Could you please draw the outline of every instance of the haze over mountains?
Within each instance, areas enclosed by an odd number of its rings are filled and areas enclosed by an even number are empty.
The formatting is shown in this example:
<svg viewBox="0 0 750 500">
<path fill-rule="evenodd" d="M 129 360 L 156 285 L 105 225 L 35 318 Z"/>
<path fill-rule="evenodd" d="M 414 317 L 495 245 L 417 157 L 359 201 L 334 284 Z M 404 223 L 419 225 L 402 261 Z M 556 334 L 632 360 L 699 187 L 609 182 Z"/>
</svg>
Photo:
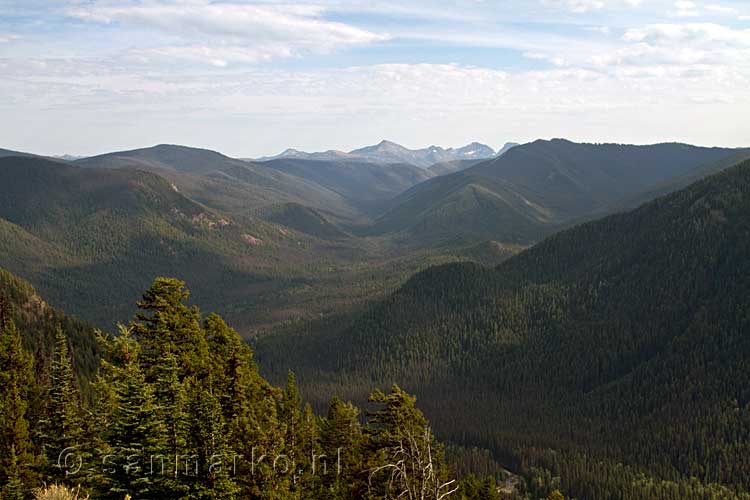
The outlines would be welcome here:
<svg viewBox="0 0 750 500">
<path fill-rule="evenodd" d="M 466 160 L 480 160 L 494 157 L 505 152 L 517 144 L 513 143 L 507 143 L 497 152 L 487 145 L 475 142 L 459 148 L 450 148 L 446 149 L 439 146 L 432 146 L 422 149 L 412 150 L 391 141 L 383 140 L 379 144 L 365 147 L 346 152 L 332 150 L 321 152 L 309 153 L 289 148 L 277 156 L 260 158 L 259 161 L 265 161 L 283 158 L 336 161 L 337 160 L 354 160 L 378 163 L 405 163 L 427 168 L 438 163 Z"/>
</svg>

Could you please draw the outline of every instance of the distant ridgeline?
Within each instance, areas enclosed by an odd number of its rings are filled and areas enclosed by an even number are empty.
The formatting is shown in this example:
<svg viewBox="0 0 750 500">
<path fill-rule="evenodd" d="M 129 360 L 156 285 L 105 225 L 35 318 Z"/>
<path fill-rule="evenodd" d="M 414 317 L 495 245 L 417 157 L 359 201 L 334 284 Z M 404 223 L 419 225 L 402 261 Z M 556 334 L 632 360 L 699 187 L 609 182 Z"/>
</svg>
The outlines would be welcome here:
<svg viewBox="0 0 750 500">
<path fill-rule="evenodd" d="M 262 162 L 238 160 L 213 151 L 174 145 L 163 145 L 67 161 L 4 150 L 0 152 L 0 266 L 32 283 L 51 304 L 94 324 L 111 328 L 128 317 L 131 305 L 157 275 L 176 276 L 189 283 L 196 299 L 205 307 L 223 314 L 245 337 L 283 325 L 355 310 L 392 292 L 417 271 L 434 264 L 466 259 L 494 264 L 574 222 L 633 207 L 730 165 L 744 151 L 673 144 L 634 146 L 611 144 L 578 144 L 559 139 L 519 145 L 498 156 L 478 143 L 458 150 L 425 149 L 418 155 L 387 142 L 360 152 L 356 159 L 338 154 L 308 158 L 284 157 Z M 426 169 L 430 161 L 440 161 L 442 153 L 460 156 Z"/>
<path fill-rule="evenodd" d="M 324 418 L 314 414 L 309 404 L 303 405 L 293 373 L 289 373 L 285 389 L 273 387 L 258 374 L 249 346 L 215 314 L 202 317 L 197 307 L 185 305 L 189 294 L 181 281 L 159 277 L 144 294 L 133 321 L 114 336 L 98 334 L 95 343 L 81 333 L 78 323 L 48 309 L 29 286 L 6 273 L 2 274 L 3 305 L 0 312 L 0 439 L 0 497 L 4 499 L 63 499 L 86 498 L 137 499 L 333 499 L 450 498 L 472 500 L 499 498 L 495 476 L 480 481 L 472 475 L 459 482 L 445 462 L 443 448 L 434 438 L 428 423 L 411 396 L 395 385 L 386 393 L 377 390 L 369 396 L 369 410 L 364 414 L 351 404 L 334 397 Z M 23 344 L 47 343 L 47 327 L 55 327 L 54 344 L 49 361 L 40 368 L 39 361 Z M 75 368 L 95 350 L 101 354 L 101 364 L 93 381 L 76 374 Z M 530 485 L 531 499 L 560 494 L 551 481 Z M 81 396 L 81 386 L 92 395 L 90 402 Z M 525 491 L 526 484 L 514 482 L 514 491 Z M 66 332 L 83 340 L 76 345 Z"/>
<path fill-rule="evenodd" d="M 302 390 L 316 406 L 330 390 L 360 402 L 371 384 L 384 385 L 396 380 L 418 396 L 438 435 L 451 442 L 492 449 L 495 459 L 524 475 L 548 469 L 565 493 L 582 500 L 715 499 L 747 498 L 750 487 L 750 162 L 746 161 L 627 213 L 610 216 L 558 234 L 492 269 L 469 263 L 433 267 L 413 277 L 406 285 L 362 315 L 336 322 L 327 319 L 295 333 L 265 337 L 256 344 L 261 366 L 273 380 L 292 367 L 304 381 Z"/>
</svg>

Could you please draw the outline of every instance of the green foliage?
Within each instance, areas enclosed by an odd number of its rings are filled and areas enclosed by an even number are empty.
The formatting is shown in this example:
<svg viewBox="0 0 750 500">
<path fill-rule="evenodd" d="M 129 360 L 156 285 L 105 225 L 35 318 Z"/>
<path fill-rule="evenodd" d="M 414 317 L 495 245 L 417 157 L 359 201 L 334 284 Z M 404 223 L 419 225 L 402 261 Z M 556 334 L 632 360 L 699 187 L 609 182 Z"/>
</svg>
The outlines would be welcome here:
<svg viewBox="0 0 750 500">
<path fill-rule="evenodd" d="M 59 327 L 56 336 L 55 347 L 49 375 L 49 386 L 48 393 L 45 399 L 47 411 L 43 426 L 43 433 L 44 453 L 46 457 L 45 476 L 53 481 L 60 482 L 66 480 L 68 475 L 68 467 L 75 467 L 74 464 L 68 464 L 61 458 L 66 450 L 74 451 L 86 444 L 86 439 L 81 408 L 82 402 L 72 365 L 67 336 Z"/>
<path fill-rule="evenodd" d="M 268 207 L 264 207 L 260 214 L 264 219 L 312 236 L 323 239 L 340 239 L 347 238 L 348 235 L 331 222 L 322 214 L 315 209 L 294 203 L 285 203 L 287 204 L 275 205 Z"/>
<path fill-rule="evenodd" d="M 2 438 L 12 449 L 3 465 L 3 496 L 21 496 L 35 482 L 30 466 L 44 454 L 43 481 L 81 484 L 97 498 L 138 498 L 387 499 L 418 492 L 462 498 L 560 498 L 564 492 L 582 500 L 745 499 L 750 482 L 750 397 L 747 373 L 750 284 L 748 280 L 750 163 L 626 214 L 585 225 L 554 237 L 492 271 L 473 264 L 441 266 L 417 275 L 395 294 L 360 316 L 325 317 L 316 325 L 336 325 L 331 332 L 310 331 L 271 341 L 278 353 L 268 365 L 277 376 L 299 361 L 301 390 L 291 372 L 282 391 L 260 377 L 249 347 L 217 314 L 202 317 L 181 280 L 158 277 L 145 293 L 133 322 L 116 337 L 101 337 L 101 348 L 92 344 L 90 329 L 53 311 L 24 283 L 0 271 L 0 284 L 12 292 L 10 313 L 34 355 L 42 391 L 37 389 L 17 330 L 4 320 L 0 359 L 3 363 Z M 251 236 L 252 216 L 225 221 L 219 213 L 184 196 L 158 175 L 132 171 L 82 173 L 66 166 L 29 158 L 8 162 L 1 176 L 14 186 L 15 199 L 0 204 L 0 248 L 4 259 L 66 297 L 62 287 L 78 290 L 76 300 L 112 323 L 121 310 L 97 307 L 117 303 L 157 272 L 185 271 L 214 306 L 241 310 L 246 289 L 264 288 L 257 310 L 303 303 L 299 297 L 314 297 L 307 317 L 319 308 L 321 275 L 353 305 L 378 295 L 436 257 L 420 254 L 411 260 L 385 259 L 387 242 L 377 252 L 348 240 L 340 248 L 260 221 Z M 428 183 L 443 202 L 419 210 L 420 196 L 409 194 L 406 207 L 428 217 L 426 221 L 396 220 L 412 233 L 435 234 L 448 246 L 469 243 L 478 234 L 502 232 L 510 241 L 531 242 L 562 220 L 602 208 L 615 197 L 644 188 L 629 181 L 594 200 L 568 184 L 572 166 L 585 165 L 577 176 L 598 175 L 603 153 L 592 146 L 554 142 L 515 152 L 514 168 L 476 167 L 460 173 L 458 184 Z M 454 442 L 487 479 L 467 478 L 455 484 L 425 414 L 440 434 Z M 87 468 L 71 478 L 55 465 L 63 448 L 81 449 L 84 461 L 109 452 L 115 472 Z M 394 385 L 390 393 L 373 392 L 363 430 L 356 406 L 334 398 L 325 419 L 313 414 L 334 393 L 361 403 L 372 384 L 389 385 L 396 379 L 420 396 L 422 412 L 411 395 Z M 144 475 L 145 462 L 130 464 L 129 456 L 185 456 L 166 468 L 170 474 Z M 634 152 L 607 146 L 612 173 L 631 175 Z M 231 162 L 223 172 L 241 179 L 258 179 L 258 169 Z M 656 177 L 675 174 L 693 152 L 681 151 Z M 525 175 L 549 180 L 539 200 L 529 193 Z M 468 246 L 464 251 L 490 263 L 499 249 Z M 458 224 L 470 234 L 467 241 L 446 239 L 445 228 Z M 173 168 L 178 159 L 168 147 L 153 169 Z M 314 473 L 323 456 L 336 459 L 334 475 Z M 95 383 L 96 399 L 89 407 L 89 386 L 100 351 L 104 354 Z M 319 260 L 301 257 L 317 244 L 332 252 Z M 328 274 L 311 274 L 302 267 L 325 261 Z M 104 276 L 124 286 L 87 286 Z M 38 197 L 38 184 L 59 186 L 46 197 Z M 475 216 L 484 208 L 499 215 L 488 222 Z M 470 451 L 474 445 L 493 452 L 489 458 Z M 304 260 L 297 269 L 284 261 L 290 256 Z M 342 289 L 352 276 L 368 278 Z M 655 149 L 672 159 L 669 144 Z M 523 476 L 506 476 L 499 463 Z M 560 161 L 546 161 L 549 146 Z"/>
<path fill-rule="evenodd" d="M 739 498 L 750 486 L 750 398 L 748 373 L 750 317 L 750 162 L 746 162 L 626 214 L 616 215 L 563 232 L 490 270 L 468 263 L 439 266 L 418 274 L 397 292 L 352 321 L 326 331 L 310 330 L 303 335 L 260 343 L 260 361 L 274 380 L 281 370 L 293 368 L 304 382 L 300 389 L 320 408 L 332 390 L 357 402 L 364 400 L 369 383 L 386 384 L 397 381 L 419 396 L 424 410 L 441 438 L 464 446 L 490 449 L 495 460 L 530 478 L 534 469 L 545 470 L 560 481 L 538 492 L 543 499 L 555 488 L 579 500 L 672 498 L 674 488 L 685 492 L 680 498 L 691 499 L 714 493 L 718 498 Z M 266 349 L 286 355 L 284 363 Z"/>
<path fill-rule="evenodd" d="M 7 460 L 7 465 L 4 469 L 4 484 L 0 490 L 0 497 L 9 500 L 22 500 L 26 497 L 25 493 L 26 487 L 23 476 L 23 467 L 16 452 L 15 445 L 9 449 L 10 455 Z M 29 484 L 27 479 L 26 484 Z M 9 448 L 2 448 L 6 450 Z"/>
<path fill-rule="evenodd" d="M 50 363 L 55 343 L 55 338 L 58 328 L 63 328 L 75 353 L 75 368 L 83 392 L 88 396 L 88 381 L 92 379 L 99 363 L 99 353 L 93 329 L 85 323 L 49 306 L 29 283 L 0 268 L 0 301 L 4 303 L 4 318 L 12 320 L 22 335 L 22 343 L 25 350 L 34 354 L 38 374 Z"/>
<path fill-rule="evenodd" d="M 144 363 L 148 367 L 147 376 L 151 381 L 155 376 L 156 362 L 163 354 L 175 354 L 180 371 L 180 378 L 203 375 L 207 372 L 208 350 L 206 338 L 200 327 L 200 317 L 197 307 L 188 307 L 185 303 L 189 296 L 184 283 L 178 280 L 169 278 L 157 278 L 138 303 L 138 307 L 143 312 L 136 315 L 136 320 L 132 325 L 133 333 L 143 350 Z"/>
<path fill-rule="evenodd" d="M 169 152 L 169 147 L 127 155 L 85 160 L 79 164 L 94 167 L 120 166 L 125 168 L 81 168 L 40 158 L 0 158 L 0 182 L 6 195 L 0 202 L 0 266 L 31 281 L 53 305 L 107 329 L 129 318 L 132 301 L 159 275 L 177 276 L 190 282 L 195 298 L 208 309 L 219 312 L 246 335 L 276 325 L 346 311 L 396 288 L 412 273 L 432 263 L 456 260 L 455 255 L 402 252 L 398 243 L 392 244 L 379 238 L 337 238 L 331 242 L 264 219 L 277 211 L 271 206 L 283 203 L 296 214 L 306 213 L 329 229 L 358 221 L 362 214 L 347 205 L 339 194 L 303 179 L 268 167 L 196 151 L 193 160 Z M 98 367 L 98 358 L 89 357 L 74 331 L 66 327 L 82 369 L 90 376 Z M 55 329 L 41 342 L 28 342 L 27 348 L 45 345 L 49 354 Z M 178 172 L 178 168 L 206 168 L 200 176 Z M 330 221 L 328 226 L 316 214 Z"/>
<path fill-rule="evenodd" d="M 416 406 L 416 398 L 406 393 L 395 384 L 388 395 L 378 390 L 371 394 L 369 401 L 378 405 L 378 409 L 369 413 L 365 430 L 367 438 L 366 445 L 369 456 L 368 463 L 368 483 L 370 496 L 374 498 L 392 499 L 399 498 L 429 498 L 439 499 L 448 496 L 457 490 L 456 481 L 447 479 L 448 473 L 443 460 L 442 448 L 438 445 L 424 416 Z"/>
<path fill-rule="evenodd" d="M 0 458 L 0 479 L 9 481 L 6 489 L 11 488 L 14 492 L 6 492 L 7 496 L 17 495 L 17 491 L 21 483 L 30 481 L 28 466 L 33 460 L 33 449 L 28 418 L 28 403 L 34 395 L 35 383 L 31 357 L 22 346 L 21 336 L 15 326 L 4 299 L 0 295 L 0 385 L 3 389 L 0 399 L 0 450 L 5 450 Z"/>
<path fill-rule="evenodd" d="M 164 450 L 163 441 L 167 434 L 157 409 L 154 387 L 147 383 L 139 361 L 140 346 L 130 335 L 130 331 L 123 327 L 118 337 L 107 340 L 110 344 L 107 348 L 110 354 L 116 354 L 117 365 L 103 361 L 110 393 L 105 396 L 114 399 L 108 419 L 111 423 L 106 429 L 102 437 L 106 445 L 106 452 L 112 457 L 103 464 L 106 468 L 102 477 L 110 497 L 119 498 L 131 493 L 136 498 L 158 498 L 158 481 L 151 481 L 147 474 L 152 464 L 146 457 L 156 456 Z"/>
<path fill-rule="evenodd" d="M 389 497 L 400 487 L 374 470 L 403 455 L 412 461 L 400 484 L 433 492 L 452 484 L 440 450 L 413 398 L 396 387 L 390 396 L 377 392 L 372 398 L 383 407 L 368 416 L 367 433 L 361 431 L 358 408 L 334 398 L 326 418 L 319 418 L 301 397 L 294 374 L 290 372 L 285 390 L 273 388 L 258 374 L 248 345 L 215 313 L 202 318 L 199 310 L 186 304 L 189 294 L 181 281 L 158 277 L 139 302 L 139 310 L 130 326 L 121 326 L 118 335 L 98 334 L 102 363 L 92 386 L 96 396 L 90 410 L 78 392 L 66 334 L 58 329 L 53 359 L 49 369 L 49 388 L 42 401 L 48 412 L 41 438 L 47 456 L 40 482 L 77 484 L 76 491 L 58 485 L 35 491 L 40 498 L 65 498 L 83 491 L 95 498 L 182 499 L 221 499 L 316 500 Z M 3 498 L 23 498 L 35 481 L 24 481 L 14 447 L 2 492 Z M 5 346 L 20 346 L 20 337 L 7 325 L 16 343 L 3 342 L 3 360 L 18 357 L 18 352 Z M 58 454 L 67 447 L 74 463 L 63 458 L 58 465 Z M 84 412 L 92 422 L 90 426 L 83 425 Z"/>
<path fill-rule="evenodd" d="M 331 401 L 326 418 L 321 421 L 320 438 L 320 445 L 322 454 L 325 458 L 325 466 L 329 469 L 323 477 L 323 484 L 327 491 L 338 494 L 338 498 L 355 498 L 363 496 L 365 488 L 362 471 L 360 469 L 363 458 L 364 448 L 364 443 L 362 431 L 359 420 L 359 411 L 352 403 L 345 403 L 335 396 Z"/>
</svg>

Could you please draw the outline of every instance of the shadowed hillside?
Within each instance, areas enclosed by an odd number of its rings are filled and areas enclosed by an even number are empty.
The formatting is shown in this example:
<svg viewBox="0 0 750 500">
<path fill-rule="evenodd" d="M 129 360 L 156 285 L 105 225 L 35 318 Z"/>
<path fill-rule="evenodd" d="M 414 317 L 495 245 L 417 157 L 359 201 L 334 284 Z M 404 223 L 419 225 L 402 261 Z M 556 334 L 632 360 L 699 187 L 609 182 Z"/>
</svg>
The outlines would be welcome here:
<svg viewBox="0 0 750 500">
<path fill-rule="evenodd" d="M 507 464 L 521 471 L 536 464 L 551 468 L 561 475 L 566 492 L 583 499 L 618 498 L 651 498 L 663 485 L 649 491 L 637 476 L 640 470 L 659 480 L 688 481 L 690 476 L 743 489 L 750 487 L 750 467 L 746 460 L 750 438 L 750 367 L 750 313 L 750 162 L 746 162 L 624 214 L 611 216 L 558 234 L 491 270 L 471 263 L 435 267 L 417 275 L 396 293 L 338 331 L 322 326 L 290 338 L 268 338 L 258 344 L 262 365 L 273 374 L 292 368 L 303 374 L 316 374 L 317 382 L 303 389 L 313 397 L 324 388 L 343 388 L 350 397 L 361 398 L 363 386 L 399 380 L 422 397 L 427 413 L 442 436 L 459 442 L 489 447 Z"/>
<path fill-rule="evenodd" d="M 512 148 L 499 158 L 481 163 L 459 172 L 435 178 L 414 187 L 393 200 L 389 210 L 374 224 L 374 234 L 404 233 L 416 244 L 437 244 L 455 241 L 476 241 L 485 239 L 524 244 L 532 243 L 558 229 L 562 224 L 598 211 L 622 199 L 643 193 L 660 184 L 706 164 L 714 163 L 733 154 L 733 150 L 714 148 L 700 148 L 679 144 L 663 144 L 651 146 L 630 146 L 610 144 L 579 144 L 558 139 L 551 141 L 540 141 Z"/>
</svg>

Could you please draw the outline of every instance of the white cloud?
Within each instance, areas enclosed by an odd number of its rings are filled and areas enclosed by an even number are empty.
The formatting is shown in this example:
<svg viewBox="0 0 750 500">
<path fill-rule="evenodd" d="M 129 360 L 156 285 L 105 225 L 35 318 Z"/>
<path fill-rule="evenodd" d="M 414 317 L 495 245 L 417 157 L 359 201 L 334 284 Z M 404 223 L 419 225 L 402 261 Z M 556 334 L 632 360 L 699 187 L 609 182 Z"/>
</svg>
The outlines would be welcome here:
<svg viewBox="0 0 750 500">
<path fill-rule="evenodd" d="M 674 6 L 676 10 L 673 13 L 674 16 L 679 17 L 696 17 L 701 16 L 697 6 L 694 1 L 684 0 L 679 0 L 674 2 Z"/>
<path fill-rule="evenodd" d="M 208 64 L 218 67 L 227 67 L 230 62 L 247 63 L 257 63 L 283 57 L 291 57 L 295 54 L 290 48 L 280 45 L 271 45 L 255 47 L 231 46 L 219 46 L 215 47 L 196 45 L 186 45 L 184 46 L 162 46 L 154 48 L 136 49 L 130 49 L 125 54 L 126 59 L 135 63 L 147 64 L 152 62 L 162 64 L 174 64 L 179 65 L 189 62 Z"/>
<path fill-rule="evenodd" d="M 689 23 L 687 24 L 657 24 L 649 25 L 643 28 L 638 28 L 627 30 L 623 38 L 628 41 L 656 43 L 686 43 L 719 46 L 750 47 L 750 29 L 739 30 L 713 23 Z"/>
<path fill-rule="evenodd" d="M 564 8 L 576 14 L 581 14 L 602 9 L 606 7 L 639 7 L 643 2 L 643 0 L 541 0 L 544 5 L 556 8 Z"/>
<path fill-rule="evenodd" d="M 308 0 L 316 5 L 281 4 L 275 1 L 141 0 L 124 3 L 116 0 L 85 0 L 67 10 L 78 21 L 61 48 L 55 36 L 40 32 L 0 51 L 0 114 L 10 118 L 0 123 L 0 135 L 17 149 L 40 150 L 40 146 L 21 147 L 26 143 L 44 143 L 47 153 L 73 149 L 83 154 L 168 141 L 208 146 L 238 155 L 256 156 L 288 147 L 348 149 L 386 136 L 416 146 L 432 143 L 454 144 L 476 139 L 495 144 L 510 139 L 563 136 L 575 139 L 645 142 L 676 139 L 691 142 L 743 145 L 748 139 L 740 125 L 750 104 L 750 30 L 706 22 L 652 22 L 665 19 L 664 7 L 713 14 L 706 19 L 723 19 L 711 5 L 740 5 L 721 0 L 709 5 L 693 2 L 613 0 L 515 0 L 493 18 L 493 2 L 472 3 L 471 18 L 453 20 L 444 13 L 466 6 L 467 0 L 435 2 L 435 13 L 419 17 L 416 7 L 433 5 L 415 0 L 406 11 L 391 11 L 386 0 L 358 9 L 367 0 Z M 385 39 L 383 25 L 399 41 L 384 52 L 365 53 L 356 67 L 345 57 L 292 65 L 250 64 L 313 54 L 332 54 L 341 48 L 371 44 Z M 500 48 L 504 51 L 478 51 L 472 61 L 481 61 L 482 53 L 503 55 L 485 59 L 485 67 L 462 64 L 418 64 L 425 53 L 409 47 L 446 47 Z M 409 64 L 378 64 L 402 48 L 397 57 Z M 512 53 L 547 63 L 517 62 Z M 522 10 L 530 5 L 533 19 L 524 18 Z M 554 21 L 554 30 L 537 29 Z M 539 12 L 540 1 L 551 11 Z M 90 23 L 81 31 L 79 19 Z M 546 69 L 529 72 L 529 65 Z M 429 57 L 440 60 L 437 49 Z"/>
<path fill-rule="evenodd" d="M 572 12 L 580 14 L 603 8 L 607 3 L 603 0 L 542 0 L 543 4 L 557 8 L 565 8 Z"/>
<path fill-rule="evenodd" d="M 596 67 L 604 69 L 616 69 L 661 66 L 668 67 L 672 70 L 686 72 L 694 70 L 697 65 L 721 67 L 730 66 L 736 71 L 750 74 L 750 30 L 740 30 L 712 23 L 690 23 L 686 24 L 656 24 L 627 30 L 622 39 L 626 44 L 616 49 L 592 55 L 589 61 Z"/>
<path fill-rule="evenodd" d="M 546 53 L 534 52 L 526 52 L 522 55 L 528 59 L 537 60 L 543 60 L 548 62 L 558 67 L 567 66 L 567 61 L 563 57 L 551 55 Z"/>
<path fill-rule="evenodd" d="M 0 34 L 0 43 L 8 43 L 16 40 L 20 38 L 19 36 L 11 34 Z"/>
<path fill-rule="evenodd" d="M 611 28 L 607 26 L 588 26 L 590 27 L 585 27 L 584 30 L 599 33 L 603 35 L 609 35 L 611 32 Z"/>
<path fill-rule="evenodd" d="M 729 7 L 717 4 L 710 4 L 705 6 L 706 10 L 712 13 L 724 15 L 736 15 L 738 12 L 738 10 L 732 7 Z"/>
<path fill-rule="evenodd" d="M 69 9 L 68 14 L 81 20 L 110 24 L 121 24 L 140 29 L 148 29 L 163 35 L 175 37 L 182 43 L 135 50 L 144 58 L 164 56 L 221 65 L 231 61 L 252 62 L 280 57 L 291 57 L 311 53 L 328 53 L 347 46 L 368 44 L 388 39 L 387 35 L 376 33 L 344 23 L 325 20 L 324 8 L 316 5 L 278 4 L 213 3 L 206 0 L 192 0 L 183 3 L 149 0 L 125 5 L 97 2 Z"/>
</svg>

